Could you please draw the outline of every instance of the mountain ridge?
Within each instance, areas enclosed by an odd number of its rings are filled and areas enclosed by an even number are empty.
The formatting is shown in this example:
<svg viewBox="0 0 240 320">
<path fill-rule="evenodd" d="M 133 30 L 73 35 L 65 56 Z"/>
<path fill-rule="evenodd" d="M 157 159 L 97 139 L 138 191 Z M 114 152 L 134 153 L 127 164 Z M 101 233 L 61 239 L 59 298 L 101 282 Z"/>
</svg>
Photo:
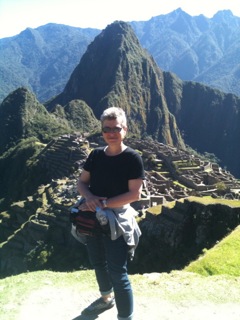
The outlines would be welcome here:
<svg viewBox="0 0 240 320">
<path fill-rule="evenodd" d="M 148 50 L 162 70 L 176 73 L 181 79 L 197 81 L 219 89 L 223 91 L 240 95 L 239 86 L 239 53 L 240 41 L 239 30 L 240 18 L 233 15 L 230 10 L 223 10 L 218 12 L 211 18 L 207 18 L 203 15 L 191 16 L 179 8 L 171 13 L 154 17 L 147 21 L 134 21 L 130 22 L 142 46 Z M 87 47 L 102 30 L 97 29 L 69 27 L 65 25 L 50 23 L 35 29 L 28 28 L 14 37 L 0 39 L 0 80 L 1 84 L 0 101 L 19 86 L 27 86 L 36 94 L 38 99 L 43 102 L 60 93 L 74 68 L 79 62 Z M 31 61 L 35 56 L 35 61 L 32 66 L 33 70 L 29 69 L 25 64 L 27 60 Z M 38 43 L 29 39 L 41 39 L 41 44 L 39 48 L 35 47 Z M 25 35 L 33 33 L 29 38 Z"/>
</svg>

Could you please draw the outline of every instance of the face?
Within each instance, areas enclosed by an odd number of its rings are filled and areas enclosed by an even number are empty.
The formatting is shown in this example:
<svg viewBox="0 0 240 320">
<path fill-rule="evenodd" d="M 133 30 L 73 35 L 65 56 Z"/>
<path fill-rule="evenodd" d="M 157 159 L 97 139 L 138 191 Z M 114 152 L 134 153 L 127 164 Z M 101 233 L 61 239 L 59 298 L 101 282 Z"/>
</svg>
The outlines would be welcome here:
<svg viewBox="0 0 240 320">
<path fill-rule="evenodd" d="M 124 138 L 125 138 L 127 130 L 127 128 L 124 128 L 120 122 L 116 119 L 117 120 L 107 120 L 107 119 L 103 121 L 102 125 L 103 131 L 102 130 L 103 137 L 105 141 L 108 145 L 120 145 Z M 118 128 L 122 130 L 118 132 L 117 130 Z M 103 132 L 106 131 L 108 132 Z"/>
</svg>

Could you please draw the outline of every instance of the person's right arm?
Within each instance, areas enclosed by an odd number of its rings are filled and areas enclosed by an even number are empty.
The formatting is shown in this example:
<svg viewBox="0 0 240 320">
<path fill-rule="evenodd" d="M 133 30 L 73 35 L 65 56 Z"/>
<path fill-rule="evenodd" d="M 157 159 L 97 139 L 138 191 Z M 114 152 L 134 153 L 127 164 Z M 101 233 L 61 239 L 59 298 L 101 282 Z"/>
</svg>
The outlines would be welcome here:
<svg viewBox="0 0 240 320">
<path fill-rule="evenodd" d="M 77 183 L 77 189 L 80 195 L 82 195 L 85 199 L 86 201 L 82 204 L 79 207 L 80 210 L 87 211 L 95 211 L 96 209 L 96 207 L 102 207 L 102 202 L 100 201 L 105 199 L 107 198 L 100 197 L 93 195 L 89 189 L 90 177 L 90 172 L 87 171 L 83 169 Z"/>
</svg>

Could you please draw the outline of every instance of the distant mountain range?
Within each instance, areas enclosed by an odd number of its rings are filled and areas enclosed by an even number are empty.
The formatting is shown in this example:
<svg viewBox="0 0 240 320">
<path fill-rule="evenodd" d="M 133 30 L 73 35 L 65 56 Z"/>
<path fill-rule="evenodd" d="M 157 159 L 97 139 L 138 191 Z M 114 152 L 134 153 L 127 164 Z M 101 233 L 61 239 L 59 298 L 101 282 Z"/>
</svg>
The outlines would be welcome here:
<svg viewBox="0 0 240 320">
<path fill-rule="evenodd" d="M 229 93 L 240 95 L 240 18 L 234 16 L 229 10 L 219 11 L 211 19 L 201 15 L 193 17 L 178 8 L 169 14 L 157 16 L 147 21 L 135 21 L 130 23 L 141 45 L 151 54 L 158 65 L 164 71 L 169 71 L 174 73 L 183 80 L 200 82 Z M 48 24 L 35 29 L 29 28 L 14 37 L 0 39 L 0 101 L 4 99 L 9 93 L 21 86 L 25 86 L 35 93 L 39 101 L 43 102 L 62 92 L 72 72 L 79 62 L 87 47 L 101 31 L 97 29 L 84 29 L 55 24 Z"/>
</svg>

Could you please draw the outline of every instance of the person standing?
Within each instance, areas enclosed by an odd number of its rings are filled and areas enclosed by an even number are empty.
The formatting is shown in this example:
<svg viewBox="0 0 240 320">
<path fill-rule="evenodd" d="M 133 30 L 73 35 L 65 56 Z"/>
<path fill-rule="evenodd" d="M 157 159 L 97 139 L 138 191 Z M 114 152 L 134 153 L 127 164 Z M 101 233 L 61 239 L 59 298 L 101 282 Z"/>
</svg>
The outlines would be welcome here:
<svg viewBox="0 0 240 320">
<path fill-rule="evenodd" d="M 115 107 L 110 107 L 104 111 L 100 118 L 102 126 L 102 131 L 103 137 L 106 143 L 106 147 L 99 147 L 93 150 L 88 157 L 79 178 L 77 185 L 78 191 L 81 196 L 85 198 L 85 202 L 80 205 L 79 209 L 83 211 L 91 211 L 95 213 L 97 207 L 107 211 L 110 210 L 116 218 L 119 231 L 117 237 L 113 240 L 111 236 L 103 232 L 95 236 L 86 236 L 86 244 L 90 262 L 94 268 L 99 289 L 101 296 L 83 311 L 84 314 L 91 314 L 101 312 L 111 308 L 116 304 L 118 315 L 118 320 L 132 320 L 134 308 L 132 287 L 128 277 L 127 266 L 129 251 L 138 244 L 137 238 L 141 233 L 135 220 L 135 211 L 129 204 L 140 199 L 143 181 L 145 179 L 142 158 L 136 151 L 125 145 L 123 141 L 127 132 L 127 122 L 126 115 L 123 109 Z"/>
</svg>

